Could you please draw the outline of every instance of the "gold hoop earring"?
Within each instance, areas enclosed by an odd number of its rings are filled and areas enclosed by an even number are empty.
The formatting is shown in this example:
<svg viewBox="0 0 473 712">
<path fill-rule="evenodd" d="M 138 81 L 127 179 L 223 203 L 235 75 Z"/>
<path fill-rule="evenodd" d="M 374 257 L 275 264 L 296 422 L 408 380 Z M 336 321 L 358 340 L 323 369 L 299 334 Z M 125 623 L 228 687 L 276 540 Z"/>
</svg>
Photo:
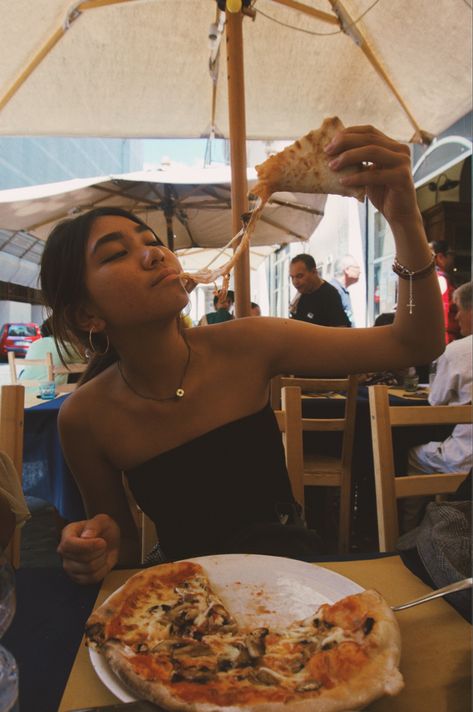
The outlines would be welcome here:
<svg viewBox="0 0 473 712">
<path fill-rule="evenodd" d="M 92 338 L 95 333 L 100 333 L 98 332 L 94 332 L 91 327 L 90 331 L 89 329 L 89 334 L 88 338 L 91 351 L 94 355 L 101 356 L 102 356 L 108 353 L 110 345 L 109 338 L 107 334 L 105 332 L 106 342 L 106 347 L 104 351 L 98 351 L 94 346 L 93 342 L 93 338 Z"/>
</svg>

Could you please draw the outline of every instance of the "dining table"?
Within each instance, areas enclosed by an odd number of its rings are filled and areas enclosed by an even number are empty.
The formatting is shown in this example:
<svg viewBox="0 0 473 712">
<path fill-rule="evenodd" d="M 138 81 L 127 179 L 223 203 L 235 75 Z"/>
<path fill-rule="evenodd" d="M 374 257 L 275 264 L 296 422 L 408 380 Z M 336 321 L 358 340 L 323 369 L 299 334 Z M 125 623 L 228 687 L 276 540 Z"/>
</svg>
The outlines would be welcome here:
<svg viewBox="0 0 473 712">
<path fill-rule="evenodd" d="M 369 707 L 370 712 L 416 712 L 431 710 L 437 712 L 465 712 L 471 709 L 471 626 L 443 598 L 396 613 L 401 632 L 402 646 L 400 669 L 405 681 L 405 687 L 397 697 L 386 696 L 372 703 Z M 380 592 L 391 606 L 425 595 L 431 590 L 406 567 L 398 555 L 361 560 L 323 561 L 312 565 L 330 570 L 357 583 L 363 588 L 373 588 Z M 59 707 L 59 712 L 67 712 L 77 708 L 109 704 L 118 701 L 109 688 L 101 682 L 91 662 L 89 652 L 83 641 L 78 646 L 78 651 L 68 677 Z M 105 579 L 98 594 L 96 606 L 103 601 L 133 574 L 133 570 L 112 571 Z"/>
<path fill-rule="evenodd" d="M 57 425 L 57 420 L 60 408 L 68 394 L 60 394 L 53 399 L 43 400 L 38 397 L 37 389 L 27 388 L 25 392 L 23 465 L 23 491 L 26 496 L 45 501 L 53 505 L 64 520 L 71 521 L 83 519 L 85 515 L 82 499 L 80 493 L 63 455 Z"/>
<path fill-rule="evenodd" d="M 90 613 L 139 569 L 116 569 L 109 573 L 101 584 L 80 585 L 75 583 L 59 568 L 18 569 L 16 574 L 17 608 L 13 622 L 1 642 L 15 656 L 19 668 L 21 712 L 61 712 L 116 703 L 118 699 L 99 677 L 83 638 L 84 628 Z M 406 685 L 397 697 L 382 697 L 369 706 L 370 712 L 468 712 L 471 708 L 471 625 L 443 598 L 395 613 L 399 624 L 402 643 L 400 669 Z M 327 570 L 344 577 L 343 581 L 357 584 L 364 589 L 375 589 L 381 593 L 389 605 L 396 605 L 430 593 L 432 589 L 407 568 L 398 554 L 389 554 L 356 559 L 328 560 L 318 557 L 316 562 L 302 564 L 312 568 L 317 581 Z"/>
</svg>

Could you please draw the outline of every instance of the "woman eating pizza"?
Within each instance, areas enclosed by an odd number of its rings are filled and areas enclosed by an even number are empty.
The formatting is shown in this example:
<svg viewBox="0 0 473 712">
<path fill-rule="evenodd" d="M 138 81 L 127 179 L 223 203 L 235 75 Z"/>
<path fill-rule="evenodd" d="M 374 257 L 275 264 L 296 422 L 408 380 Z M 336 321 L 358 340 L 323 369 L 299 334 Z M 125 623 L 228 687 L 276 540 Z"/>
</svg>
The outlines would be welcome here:
<svg viewBox="0 0 473 712">
<path fill-rule="evenodd" d="M 66 399 L 59 413 L 59 428 L 64 454 L 80 489 L 89 519 L 65 526 L 58 550 L 67 573 L 81 584 L 101 580 L 115 564 L 134 566 L 139 560 L 139 537 L 123 485 L 124 476 L 140 508 L 154 520 L 165 560 L 231 552 L 271 553 L 302 558 L 315 540 L 298 525 L 278 427 L 268 402 L 269 380 L 279 373 L 295 373 L 318 377 L 403 368 L 414 362 L 428 363 L 444 349 L 442 305 L 432 257 L 423 228 L 411 174 L 409 149 L 367 125 L 338 131 L 324 150 L 324 158 L 345 189 L 365 189 L 367 197 L 389 222 L 396 242 L 395 272 L 401 277 L 395 323 L 379 328 L 344 329 L 323 327 L 283 318 L 243 318 L 189 330 L 180 328 L 180 313 L 189 300 L 180 262 L 139 217 L 116 208 L 97 209 L 56 225 L 47 241 L 41 265 L 41 285 L 52 316 L 53 331 L 59 343 L 69 340 L 71 332 L 94 355 L 78 389 Z"/>
</svg>

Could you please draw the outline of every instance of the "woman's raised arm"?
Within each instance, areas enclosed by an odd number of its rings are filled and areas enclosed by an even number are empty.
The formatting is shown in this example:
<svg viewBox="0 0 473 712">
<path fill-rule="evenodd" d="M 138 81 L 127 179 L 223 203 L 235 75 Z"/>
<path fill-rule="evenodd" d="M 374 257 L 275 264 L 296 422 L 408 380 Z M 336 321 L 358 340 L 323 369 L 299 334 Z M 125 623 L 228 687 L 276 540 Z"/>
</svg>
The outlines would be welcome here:
<svg viewBox="0 0 473 712">
<path fill-rule="evenodd" d="M 426 238 L 410 169 L 410 155 L 408 147 L 389 138 L 371 126 L 349 127 L 337 134 L 326 150 L 332 170 L 336 171 L 347 166 L 360 165 L 359 172 L 339 179 L 347 186 L 366 186 L 367 195 L 372 203 L 385 217 L 391 226 L 396 246 L 395 270 L 400 276 L 397 308 L 394 323 L 389 326 L 365 329 L 333 329 L 291 320 L 274 319 L 258 320 L 258 326 L 247 324 L 244 328 L 256 332 L 249 337 L 248 347 L 257 351 L 256 358 L 268 359 L 270 375 L 287 372 L 311 375 L 332 375 L 402 368 L 417 363 L 426 363 L 439 355 L 445 347 L 441 298 L 431 252 Z"/>
</svg>

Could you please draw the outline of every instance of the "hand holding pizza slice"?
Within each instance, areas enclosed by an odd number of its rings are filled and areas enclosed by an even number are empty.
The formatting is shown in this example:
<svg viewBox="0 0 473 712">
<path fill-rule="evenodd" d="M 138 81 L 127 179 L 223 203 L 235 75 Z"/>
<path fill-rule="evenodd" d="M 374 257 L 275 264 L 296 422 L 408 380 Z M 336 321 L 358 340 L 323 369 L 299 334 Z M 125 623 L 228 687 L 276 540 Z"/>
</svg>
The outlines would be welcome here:
<svg viewBox="0 0 473 712">
<path fill-rule="evenodd" d="M 360 171 L 356 166 L 349 166 L 337 173 L 329 167 L 330 156 L 324 151 L 336 134 L 345 128 L 338 117 L 326 118 L 319 129 L 314 130 L 285 148 L 281 152 L 269 157 L 265 162 L 255 167 L 258 175 L 258 182 L 251 193 L 262 198 L 265 203 L 273 192 L 282 191 L 305 193 L 336 194 L 349 197 L 354 197 L 363 202 L 366 190 L 362 187 L 349 188 L 340 183 L 340 178 Z"/>
</svg>

